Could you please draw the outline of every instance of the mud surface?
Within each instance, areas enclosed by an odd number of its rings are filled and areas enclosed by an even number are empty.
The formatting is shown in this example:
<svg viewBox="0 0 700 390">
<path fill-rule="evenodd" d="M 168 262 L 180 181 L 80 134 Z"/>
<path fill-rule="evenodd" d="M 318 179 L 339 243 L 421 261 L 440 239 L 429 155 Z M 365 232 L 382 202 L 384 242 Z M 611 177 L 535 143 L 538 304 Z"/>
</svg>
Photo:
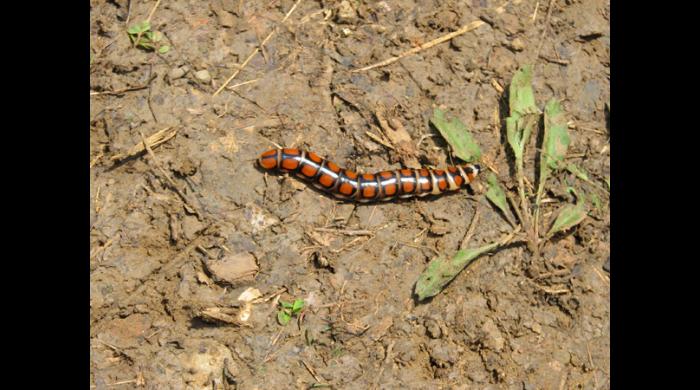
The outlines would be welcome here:
<svg viewBox="0 0 700 390">
<path fill-rule="evenodd" d="M 428 121 L 435 106 L 462 120 L 472 131 L 502 182 L 514 184 L 503 141 L 504 92 L 519 65 L 535 63 L 534 86 L 539 107 L 550 97 L 559 97 L 572 122 L 570 156 L 596 182 L 609 175 L 609 5 L 607 1 L 320 1 L 301 1 L 283 24 L 282 20 L 295 1 L 162 1 L 152 16 L 152 29 L 160 31 L 171 48 L 165 55 L 133 48 L 125 29 L 146 18 L 156 2 L 91 1 L 91 281 L 91 384 L 96 388 L 287 389 L 327 384 L 335 388 L 609 389 L 610 280 L 608 196 L 601 196 L 600 205 L 583 224 L 545 246 L 541 258 L 533 259 L 526 247 L 517 245 L 478 259 L 434 299 L 418 304 L 411 295 L 417 278 L 436 253 L 455 253 L 477 211 L 480 217 L 469 246 L 483 245 L 502 236 L 510 227 L 485 199 L 482 185 L 450 196 L 356 207 L 322 195 L 293 178 L 265 175 L 254 166 L 257 155 L 276 144 L 303 147 L 361 172 L 400 168 L 394 152 L 369 138 L 366 132 L 379 133 L 375 113 L 379 107 L 404 125 L 417 145 L 421 164 L 441 166 L 452 162 L 448 147 Z M 386 59 L 455 30 L 476 19 L 487 22 L 476 30 L 387 66 L 354 74 L 349 71 Z M 208 320 L 202 313 L 213 308 L 228 310 L 234 318 L 243 307 L 237 297 L 250 286 L 258 289 L 266 300 L 253 304 L 249 320 L 236 324 Z M 178 133 L 153 149 L 154 159 L 145 152 L 118 162 L 110 159 L 166 127 Z M 576 181 L 567 172 L 556 175 L 543 215 L 550 216 L 568 196 L 565 188 Z M 286 326 L 278 325 L 276 299 L 304 298 L 308 307 Z M 273 29 L 275 33 L 219 95 L 212 95 Z"/>
</svg>

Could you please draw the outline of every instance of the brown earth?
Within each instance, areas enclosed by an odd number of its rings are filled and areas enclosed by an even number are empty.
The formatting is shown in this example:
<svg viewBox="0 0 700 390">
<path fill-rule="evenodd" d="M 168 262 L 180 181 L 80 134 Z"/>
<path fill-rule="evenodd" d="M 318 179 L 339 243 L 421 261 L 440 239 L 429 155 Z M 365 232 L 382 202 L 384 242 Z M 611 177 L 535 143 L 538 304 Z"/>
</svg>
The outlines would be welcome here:
<svg viewBox="0 0 700 390">
<path fill-rule="evenodd" d="M 582 224 L 545 247 L 541 258 L 534 259 L 525 246 L 512 246 L 475 261 L 435 298 L 418 304 L 412 295 L 416 279 L 436 253 L 453 254 L 478 210 L 480 217 L 469 246 L 483 245 L 502 236 L 510 227 L 484 198 L 482 184 L 451 196 L 359 206 L 340 202 L 311 189 L 294 178 L 265 175 L 254 166 L 257 155 L 276 144 L 308 148 L 344 166 L 366 172 L 401 167 L 394 153 L 365 134 L 379 132 L 375 112 L 381 108 L 404 125 L 418 149 L 418 159 L 424 165 L 443 166 L 452 162 L 447 145 L 428 121 L 436 106 L 461 119 L 473 133 L 489 163 L 510 188 L 514 182 L 503 138 L 504 93 L 515 71 L 523 64 L 534 63 L 534 87 L 539 107 L 550 97 L 560 98 L 572 124 L 569 155 L 598 185 L 609 173 L 609 1 L 578 1 L 301 1 L 283 24 L 282 20 L 295 1 L 161 1 L 152 16 L 152 29 L 162 32 L 171 49 L 164 55 L 131 47 L 126 27 L 146 18 L 156 2 L 91 1 L 91 281 L 91 384 L 93 388 L 287 389 L 327 384 L 334 388 L 585 389 L 610 388 L 609 220 L 607 187 L 599 205 Z M 350 72 L 435 39 L 477 19 L 487 22 L 477 29 L 389 65 L 362 72 Z M 252 286 L 270 300 L 255 303 L 246 323 L 208 322 L 202 312 L 216 308 L 235 318 L 242 307 L 237 297 Z M 144 153 L 116 162 L 110 159 L 169 126 L 177 135 L 152 149 L 156 160 Z M 579 183 L 571 174 L 559 173 L 552 181 L 545 217 L 572 199 L 565 187 Z M 286 326 L 278 325 L 276 300 L 306 299 L 304 314 Z M 219 95 L 212 95 L 274 28 L 275 34 Z M 528 160 L 530 182 L 534 183 L 535 139 Z"/>
</svg>

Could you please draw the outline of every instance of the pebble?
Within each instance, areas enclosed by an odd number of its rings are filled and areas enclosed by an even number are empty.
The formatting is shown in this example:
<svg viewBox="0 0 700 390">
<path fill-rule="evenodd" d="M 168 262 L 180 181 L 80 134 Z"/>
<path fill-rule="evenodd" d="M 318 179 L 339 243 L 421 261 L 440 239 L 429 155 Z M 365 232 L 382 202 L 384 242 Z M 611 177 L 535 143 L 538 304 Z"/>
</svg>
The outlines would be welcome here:
<svg viewBox="0 0 700 390">
<path fill-rule="evenodd" d="M 203 69 L 205 70 L 201 70 L 194 73 L 195 78 L 201 82 L 207 84 L 212 81 L 211 80 L 211 76 L 207 69 Z"/>
<path fill-rule="evenodd" d="M 175 80 L 181 78 L 186 74 L 188 69 L 184 66 L 176 68 L 175 68 L 170 71 L 168 75 L 169 79 L 171 80 Z"/>
<path fill-rule="evenodd" d="M 351 5 L 349 1 L 343 0 L 339 4 L 337 13 L 335 18 L 337 23 L 341 23 L 350 24 L 356 19 L 357 15 L 355 9 Z"/>
<path fill-rule="evenodd" d="M 506 46 L 513 50 L 518 52 L 524 50 L 525 45 L 521 38 L 515 38 Z"/>
</svg>

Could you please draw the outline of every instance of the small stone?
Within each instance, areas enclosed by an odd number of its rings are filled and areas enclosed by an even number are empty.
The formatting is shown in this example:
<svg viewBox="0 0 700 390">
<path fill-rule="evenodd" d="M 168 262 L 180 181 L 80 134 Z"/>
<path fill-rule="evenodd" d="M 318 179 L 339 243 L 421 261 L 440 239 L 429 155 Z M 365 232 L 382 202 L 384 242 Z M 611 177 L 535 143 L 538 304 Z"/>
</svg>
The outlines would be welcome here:
<svg viewBox="0 0 700 390">
<path fill-rule="evenodd" d="M 349 1 L 344 0 L 339 4 L 336 16 L 336 22 L 339 23 L 351 24 L 355 20 L 357 16 L 355 9 L 351 5 Z"/>
<path fill-rule="evenodd" d="M 194 73 L 195 78 L 201 82 L 205 84 L 207 84 L 211 82 L 211 76 L 207 69 L 203 69 L 205 70 L 201 70 Z"/>
<path fill-rule="evenodd" d="M 523 41 L 519 38 L 515 38 L 506 46 L 508 47 L 514 51 L 521 51 L 523 50 L 525 46 Z"/>
<path fill-rule="evenodd" d="M 234 26 L 235 22 L 235 16 L 229 12 L 221 10 L 217 12 L 218 19 L 219 23 L 220 24 L 224 27 L 229 28 Z"/>
<path fill-rule="evenodd" d="M 168 76 L 170 80 L 175 80 L 180 78 L 184 76 L 187 70 L 183 67 L 179 67 L 174 69 L 173 69 L 169 72 Z"/>
</svg>

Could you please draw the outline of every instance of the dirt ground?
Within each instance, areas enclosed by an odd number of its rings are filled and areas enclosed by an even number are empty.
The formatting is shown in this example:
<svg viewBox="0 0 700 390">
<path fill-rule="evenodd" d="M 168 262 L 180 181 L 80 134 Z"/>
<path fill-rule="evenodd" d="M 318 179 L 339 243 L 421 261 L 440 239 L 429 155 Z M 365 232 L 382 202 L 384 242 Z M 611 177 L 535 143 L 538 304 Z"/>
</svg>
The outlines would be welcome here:
<svg viewBox="0 0 700 390">
<path fill-rule="evenodd" d="M 417 278 L 437 252 L 451 254 L 457 249 L 476 212 L 480 215 L 469 246 L 483 245 L 501 237 L 510 227 L 484 197 L 484 185 L 449 196 L 356 206 L 325 196 L 293 178 L 265 174 L 254 166 L 258 154 L 276 145 L 304 147 L 358 172 L 400 168 L 393 152 L 366 134 L 379 132 L 375 112 L 379 107 L 403 124 L 418 147 L 420 163 L 433 166 L 451 164 L 448 146 L 428 121 L 437 106 L 466 123 L 503 183 L 514 185 L 501 127 L 506 87 L 521 64 L 534 64 L 534 88 L 539 107 L 550 97 L 560 98 L 572 125 L 569 158 L 597 180 L 609 176 L 609 1 L 510 1 L 476 0 L 301 1 L 282 24 L 296 1 L 168 0 L 159 3 L 151 18 L 152 29 L 161 32 L 170 49 L 165 55 L 132 47 L 126 29 L 148 17 L 156 1 L 92 1 L 91 6 L 90 268 L 91 388 L 104 389 L 141 387 L 163 389 L 411 388 L 476 389 L 601 389 L 610 388 L 609 196 L 583 223 L 546 246 L 540 259 L 533 259 L 526 247 L 515 245 L 478 259 L 435 298 L 418 304 L 412 294 Z M 481 27 L 389 65 L 361 72 L 350 72 L 426 43 L 478 19 L 487 22 Z M 204 314 L 216 309 L 233 317 L 248 309 L 237 298 L 251 286 L 266 298 L 250 306 L 250 318 L 235 324 L 212 320 Z M 575 183 L 572 174 L 558 173 L 542 215 L 550 215 L 566 199 L 566 187 Z M 115 159 L 163 128 L 177 133 L 151 151 L 120 160 Z M 277 323 L 277 299 L 292 301 L 299 297 L 307 302 L 303 314 L 284 326 Z M 276 32 L 217 96 L 213 93 L 235 72 L 271 31 Z M 534 139 L 526 173 L 534 184 Z"/>
</svg>

